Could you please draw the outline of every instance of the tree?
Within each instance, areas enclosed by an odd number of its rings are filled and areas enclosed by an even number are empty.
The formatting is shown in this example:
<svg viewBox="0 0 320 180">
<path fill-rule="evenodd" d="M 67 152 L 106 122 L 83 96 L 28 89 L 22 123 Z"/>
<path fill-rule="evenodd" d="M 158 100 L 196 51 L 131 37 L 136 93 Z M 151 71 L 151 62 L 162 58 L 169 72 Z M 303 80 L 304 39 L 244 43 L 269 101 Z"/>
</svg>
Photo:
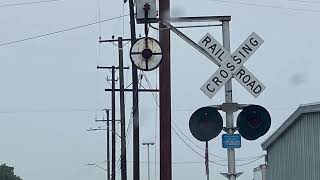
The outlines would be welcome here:
<svg viewBox="0 0 320 180">
<path fill-rule="evenodd" d="M 6 164 L 2 164 L 0 167 L 0 180 L 22 180 L 22 179 L 14 174 L 14 167 L 7 166 Z"/>
</svg>

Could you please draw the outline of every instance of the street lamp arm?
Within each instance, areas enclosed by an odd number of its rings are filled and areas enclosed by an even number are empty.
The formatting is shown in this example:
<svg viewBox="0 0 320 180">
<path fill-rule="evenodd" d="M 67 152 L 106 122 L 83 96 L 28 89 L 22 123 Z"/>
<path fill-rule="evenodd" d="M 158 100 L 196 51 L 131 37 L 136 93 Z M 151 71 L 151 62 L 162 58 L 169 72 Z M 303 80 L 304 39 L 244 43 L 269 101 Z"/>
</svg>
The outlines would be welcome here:
<svg viewBox="0 0 320 180">
<path fill-rule="evenodd" d="M 118 134 L 118 133 L 114 131 L 109 129 L 110 130 L 103 128 L 91 128 L 86 130 L 87 131 L 97 131 L 102 130 L 109 131 L 115 134 L 120 138 L 122 137 Z"/>
<path fill-rule="evenodd" d="M 112 130 L 108 130 L 111 132 L 115 134 L 120 138 L 122 137 L 116 132 Z"/>
<path fill-rule="evenodd" d="M 95 166 L 105 171 L 106 171 L 108 170 L 99 165 L 95 163 L 88 163 L 87 166 Z"/>
</svg>

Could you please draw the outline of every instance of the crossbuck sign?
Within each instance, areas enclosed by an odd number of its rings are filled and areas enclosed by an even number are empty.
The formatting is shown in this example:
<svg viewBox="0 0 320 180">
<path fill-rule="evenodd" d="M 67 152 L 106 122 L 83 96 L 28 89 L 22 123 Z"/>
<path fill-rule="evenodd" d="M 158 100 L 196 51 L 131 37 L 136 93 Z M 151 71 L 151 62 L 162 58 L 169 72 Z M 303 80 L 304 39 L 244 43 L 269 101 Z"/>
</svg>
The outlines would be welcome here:
<svg viewBox="0 0 320 180">
<path fill-rule="evenodd" d="M 243 65 L 258 48 L 262 45 L 264 41 L 257 34 L 253 32 L 237 49 L 232 55 L 216 40 L 208 33 L 200 40 L 198 44 L 216 60 L 220 65 L 219 69 L 209 78 L 201 88 L 201 91 L 205 94 L 211 99 L 224 85 L 229 79 L 233 77 L 245 88 L 255 97 L 257 97 L 265 90 L 265 86 L 243 66 Z"/>
</svg>

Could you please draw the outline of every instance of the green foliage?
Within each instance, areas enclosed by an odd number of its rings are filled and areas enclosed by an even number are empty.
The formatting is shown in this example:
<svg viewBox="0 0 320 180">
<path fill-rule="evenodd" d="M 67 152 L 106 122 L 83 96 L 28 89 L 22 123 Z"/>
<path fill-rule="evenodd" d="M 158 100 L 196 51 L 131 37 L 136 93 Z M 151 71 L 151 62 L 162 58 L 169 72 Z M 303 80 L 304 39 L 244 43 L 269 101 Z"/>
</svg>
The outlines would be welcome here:
<svg viewBox="0 0 320 180">
<path fill-rule="evenodd" d="M 22 179 L 14 174 L 14 167 L 7 166 L 6 164 L 2 164 L 0 167 L 0 180 L 22 180 Z"/>
</svg>

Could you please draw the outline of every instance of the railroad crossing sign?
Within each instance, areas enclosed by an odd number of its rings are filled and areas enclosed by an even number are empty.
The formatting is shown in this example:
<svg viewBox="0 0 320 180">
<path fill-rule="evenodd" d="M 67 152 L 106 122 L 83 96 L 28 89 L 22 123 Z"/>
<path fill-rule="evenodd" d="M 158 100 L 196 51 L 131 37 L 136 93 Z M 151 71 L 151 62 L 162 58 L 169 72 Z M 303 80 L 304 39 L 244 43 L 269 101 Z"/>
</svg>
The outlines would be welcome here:
<svg viewBox="0 0 320 180">
<path fill-rule="evenodd" d="M 205 94 L 211 99 L 224 85 L 229 79 L 233 77 L 248 91 L 255 97 L 257 97 L 264 91 L 266 87 L 251 73 L 246 69 L 243 65 L 258 48 L 263 44 L 264 40 L 257 35 L 257 34 L 253 32 L 236 50 L 232 55 L 231 53 L 227 50 L 216 40 L 208 33 L 200 40 L 198 44 L 216 60 L 220 65 L 219 69 L 210 77 L 200 89 Z"/>
</svg>

